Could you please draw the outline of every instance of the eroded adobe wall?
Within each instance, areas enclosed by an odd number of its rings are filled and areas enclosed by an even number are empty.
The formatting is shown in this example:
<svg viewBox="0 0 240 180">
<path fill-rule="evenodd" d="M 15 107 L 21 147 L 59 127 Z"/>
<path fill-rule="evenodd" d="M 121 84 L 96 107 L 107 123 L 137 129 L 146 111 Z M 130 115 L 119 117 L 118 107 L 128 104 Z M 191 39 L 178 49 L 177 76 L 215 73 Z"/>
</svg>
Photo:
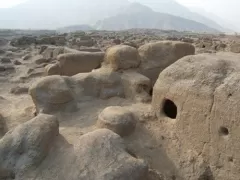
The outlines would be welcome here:
<svg viewBox="0 0 240 180">
<path fill-rule="evenodd" d="M 236 179 L 240 176 L 239 171 L 240 164 L 238 150 L 240 147 L 239 141 L 240 135 L 240 128 L 238 118 L 240 114 L 238 109 L 240 96 L 239 89 L 240 76 L 238 74 L 240 67 L 238 56 L 231 54 L 224 54 L 212 55 L 204 54 L 202 55 L 190 56 L 183 58 L 166 69 L 161 73 L 154 87 L 152 105 L 154 111 L 158 118 L 159 126 L 155 133 L 161 133 L 165 138 L 164 147 L 172 160 L 177 166 L 184 179 L 189 179 L 194 180 L 203 177 L 210 179 Z"/>
</svg>

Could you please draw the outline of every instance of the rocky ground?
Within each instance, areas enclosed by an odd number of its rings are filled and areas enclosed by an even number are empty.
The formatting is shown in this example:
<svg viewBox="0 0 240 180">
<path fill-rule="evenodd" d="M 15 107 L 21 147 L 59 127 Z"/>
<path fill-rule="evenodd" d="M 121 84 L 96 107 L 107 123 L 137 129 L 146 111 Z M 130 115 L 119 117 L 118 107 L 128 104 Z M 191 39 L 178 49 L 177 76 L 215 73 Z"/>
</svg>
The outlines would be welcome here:
<svg viewBox="0 0 240 180">
<path fill-rule="evenodd" d="M 183 32 L 151 30 L 130 30 L 118 32 L 97 31 L 89 32 L 80 32 L 56 35 L 9 36 L 0 40 L 0 179 L 6 180 L 13 179 L 44 179 L 121 180 L 197 180 L 227 180 L 235 180 L 239 178 L 240 170 L 240 158 L 237 152 L 240 147 L 238 143 L 239 137 L 238 107 L 239 87 L 240 78 L 238 74 L 240 46 L 239 37 L 221 34 L 217 35 L 199 34 Z"/>
</svg>

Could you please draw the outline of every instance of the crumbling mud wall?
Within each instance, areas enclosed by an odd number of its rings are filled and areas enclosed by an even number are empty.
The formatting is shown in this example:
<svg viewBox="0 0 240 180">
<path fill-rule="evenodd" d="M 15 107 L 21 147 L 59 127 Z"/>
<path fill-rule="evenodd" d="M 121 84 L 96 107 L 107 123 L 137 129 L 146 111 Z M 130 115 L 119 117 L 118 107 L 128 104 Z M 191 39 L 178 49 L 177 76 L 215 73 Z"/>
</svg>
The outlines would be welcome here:
<svg viewBox="0 0 240 180">
<path fill-rule="evenodd" d="M 158 119 L 159 125 L 155 133 L 161 133 L 165 138 L 164 148 L 179 170 L 184 179 L 194 180 L 199 179 L 203 179 L 234 180 L 239 178 L 240 157 L 238 151 L 240 147 L 239 140 L 240 136 L 239 115 L 239 98 L 240 100 L 239 86 L 240 76 L 238 72 L 240 69 L 239 56 L 230 53 L 226 54 L 220 54 L 214 55 L 206 54 L 184 57 L 164 70 L 160 75 L 154 87 L 153 91 L 152 108 Z"/>
</svg>

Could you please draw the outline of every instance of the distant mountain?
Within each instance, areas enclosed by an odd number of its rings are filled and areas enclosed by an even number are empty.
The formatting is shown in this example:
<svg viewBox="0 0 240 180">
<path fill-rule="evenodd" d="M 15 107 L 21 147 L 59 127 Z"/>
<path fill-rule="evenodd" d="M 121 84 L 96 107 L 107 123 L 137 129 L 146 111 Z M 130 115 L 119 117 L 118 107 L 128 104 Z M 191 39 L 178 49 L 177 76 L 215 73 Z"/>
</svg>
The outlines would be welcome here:
<svg viewBox="0 0 240 180">
<path fill-rule="evenodd" d="M 100 30 L 120 30 L 136 28 L 150 28 L 157 29 L 172 30 L 184 31 L 207 32 L 219 32 L 215 29 L 209 27 L 201 23 L 183 18 L 175 16 L 168 14 L 156 12 L 154 11 L 150 8 L 139 3 L 133 3 L 120 11 L 122 12 L 118 14 L 109 18 L 107 18 L 101 21 L 98 21 L 95 27 Z"/>
<path fill-rule="evenodd" d="M 233 33 L 235 32 L 239 32 L 240 30 L 240 28 L 239 28 L 231 23 L 231 22 L 228 21 L 210 12 L 208 12 L 201 8 L 192 7 L 191 10 L 191 11 L 201 14 L 206 17 L 214 21 L 223 27 L 224 27 L 225 32 Z"/>
<path fill-rule="evenodd" d="M 94 28 L 88 25 L 71 25 L 73 26 L 68 26 L 61 28 L 57 29 L 58 32 L 62 33 L 66 33 L 80 31 L 87 31 L 94 30 Z"/>
<path fill-rule="evenodd" d="M 129 4 L 128 0 L 29 0 L 26 2 L 11 8 L 4 9 L 0 9 L 0 28 L 8 28 L 27 29 L 31 28 L 36 29 L 54 29 L 60 27 L 69 26 L 75 24 L 93 24 L 102 19 L 115 15 L 120 12 L 123 6 L 127 6 Z"/>
<path fill-rule="evenodd" d="M 192 12 L 188 9 L 172 0 L 139 0 L 148 5 L 150 8 L 143 6 L 133 7 L 129 1 L 130 0 L 28 0 L 26 2 L 11 8 L 4 9 L 0 9 L 0 28 L 25 29 L 54 29 L 62 27 L 66 27 L 74 25 L 85 24 L 92 26 L 98 22 L 96 27 L 103 29 L 124 29 L 134 27 L 139 27 L 171 29 L 182 30 L 207 31 L 222 30 L 222 27 L 205 17 Z M 166 14 L 157 14 L 153 11 L 174 14 L 176 16 L 171 16 Z M 119 24 L 124 25 L 120 26 L 115 22 L 111 22 L 115 19 L 119 20 Z M 175 17 L 178 16 L 186 18 L 185 20 L 178 17 Z M 194 22 L 194 21 L 200 22 L 201 24 Z M 186 20 L 190 19 L 195 21 Z M 139 19 L 140 16 L 143 19 Z M 74 29 L 75 27 L 69 27 Z M 113 23 L 114 25 L 108 24 Z M 123 18 L 128 18 L 128 20 Z"/>
<path fill-rule="evenodd" d="M 208 17 L 204 16 L 204 12 L 200 13 L 193 12 L 186 7 L 180 4 L 174 0 L 136 0 L 139 2 L 151 8 L 155 11 L 157 12 L 166 13 L 177 16 L 181 17 L 198 22 L 199 22 L 208 26 L 212 28 L 216 29 L 220 31 L 225 31 L 226 29 Z"/>
</svg>

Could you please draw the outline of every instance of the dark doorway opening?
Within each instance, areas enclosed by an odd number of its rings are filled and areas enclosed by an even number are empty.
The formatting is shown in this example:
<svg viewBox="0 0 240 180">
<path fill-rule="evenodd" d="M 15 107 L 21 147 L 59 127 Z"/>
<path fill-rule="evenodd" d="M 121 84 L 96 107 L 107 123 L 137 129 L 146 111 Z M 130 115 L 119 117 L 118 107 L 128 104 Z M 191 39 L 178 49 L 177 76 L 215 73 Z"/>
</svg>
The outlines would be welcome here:
<svg viewBox="0 0 240 180">
<path fill-rule="evenodd" d="M 166 116 L 172 119 L 176 119 L 177 115 L 177 107 L 174 102 L 168 99 L 165 99 L 163 105 L 163 111 Z"/>
</svg>

